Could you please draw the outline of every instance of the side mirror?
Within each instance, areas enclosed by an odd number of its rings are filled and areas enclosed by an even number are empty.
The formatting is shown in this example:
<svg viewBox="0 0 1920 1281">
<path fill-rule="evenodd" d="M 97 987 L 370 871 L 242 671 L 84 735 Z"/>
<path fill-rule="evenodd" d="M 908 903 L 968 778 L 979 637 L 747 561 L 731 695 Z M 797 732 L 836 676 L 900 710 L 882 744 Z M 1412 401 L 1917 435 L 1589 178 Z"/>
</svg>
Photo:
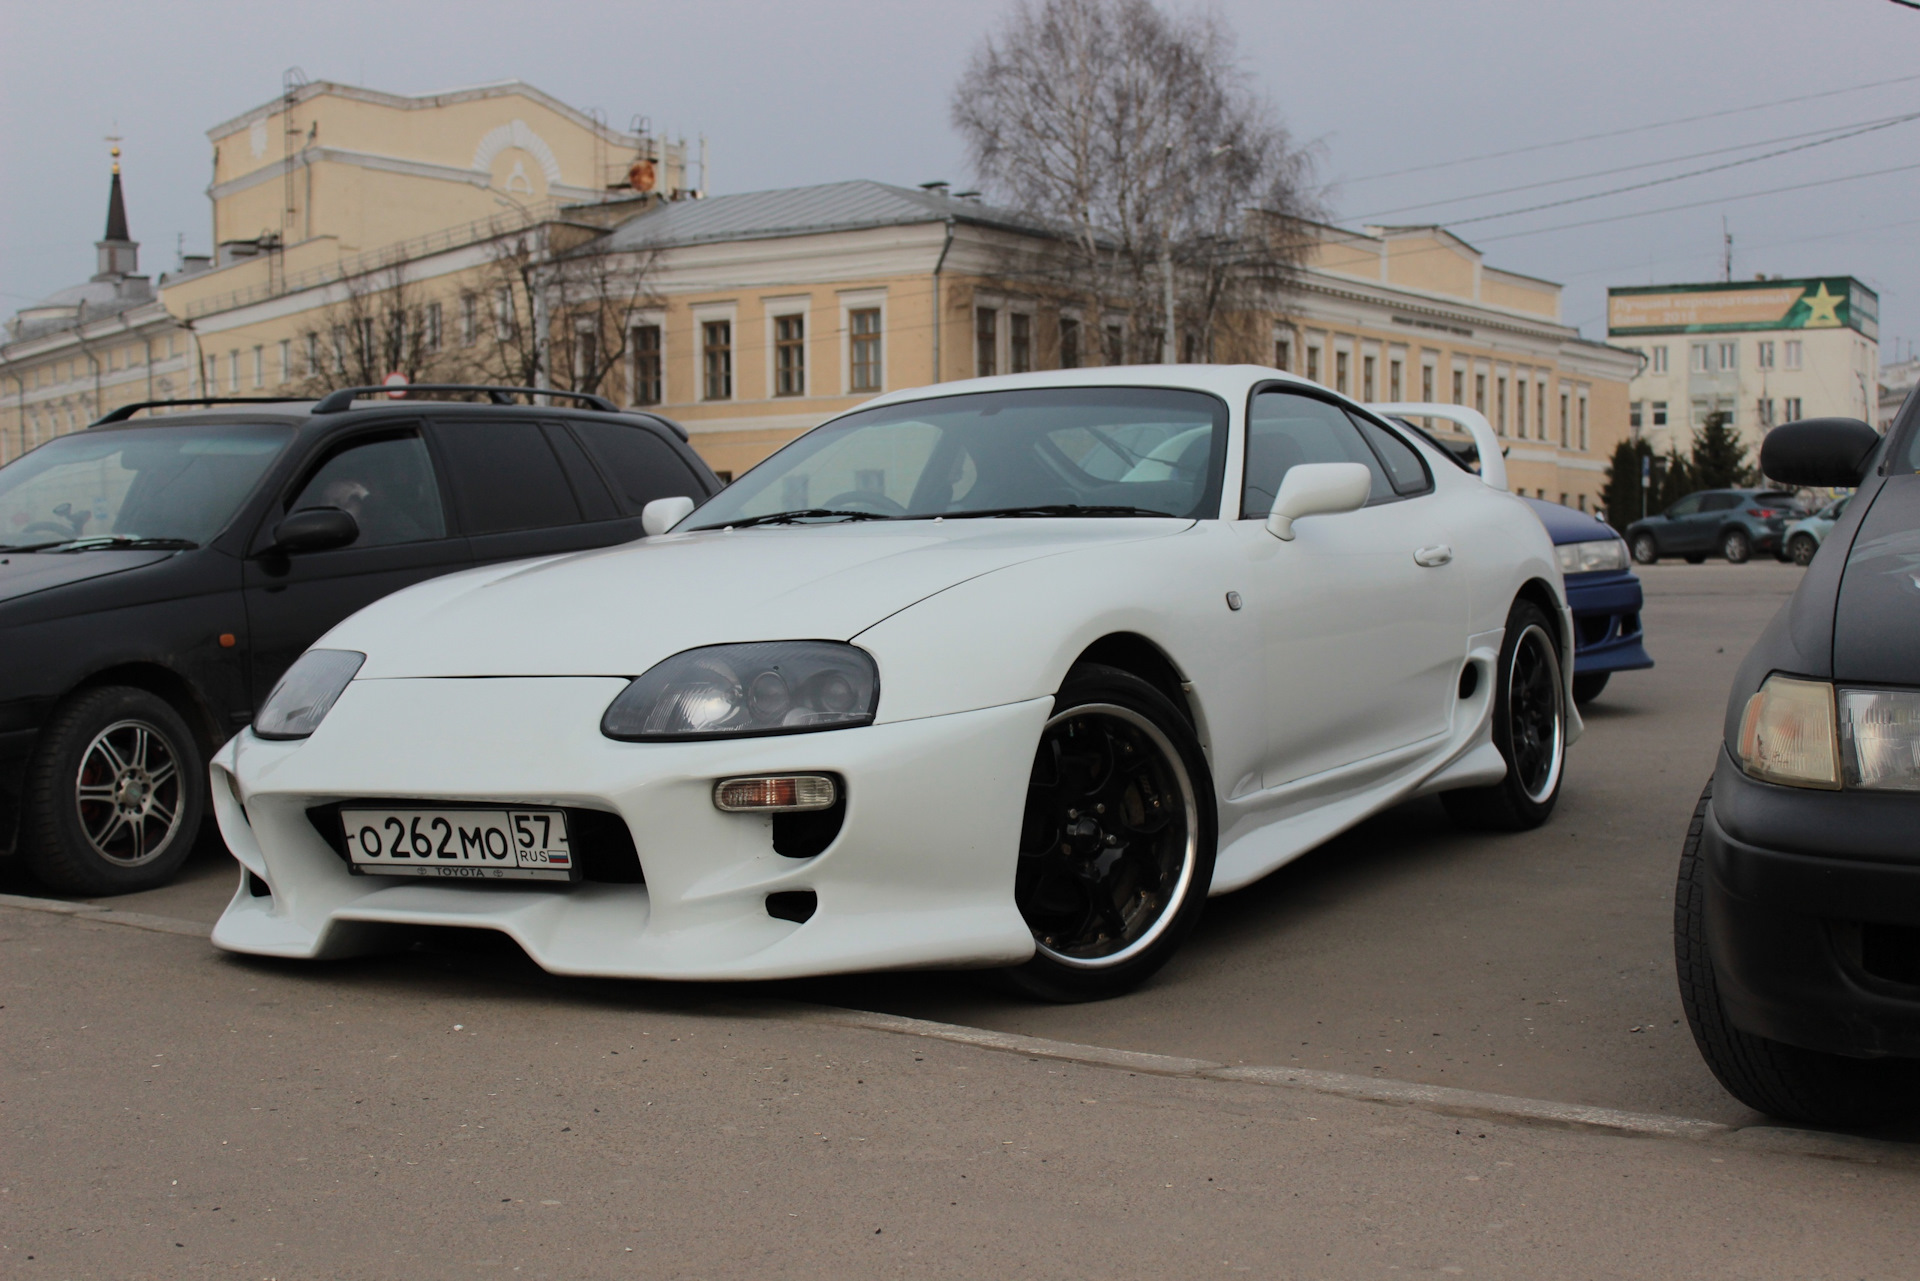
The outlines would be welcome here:
<svg viewBox="0 0 1920 1281">
<path fill-rule="evenodd" d="M 643 507 L 641 517 L 644 534 L 650 536 L 666 533 L 693 511 L 697 504 L 691 497 L 675 496 L 652 500 Z"/>
<path fill-rule="evenodd" d="M 1881 435 L 1865 422 L 1848 418 L 1819 418 L 1796 421 L 1772 429 L 1763 440 L 1760 458 L 1762 474 L 1769 479 L 1797 486 L 1854 487 L 1864 479 L 1872 455 L 1881 442 Z"/>
<path fill-rule="evenodd" d="M 1266 523 L 1267 531 L 1285 542 L 1294 538 L 1293 522 L 1305 516 L 1353 511 L 1365 505 L 1372 489 L 1372 477 L 1368 467 L 1357 463 L 1296 464 L 1287 471 Z"/>
<path fill-rule="evenodd" d="M 300 553 L 330 550 L 348 546 L 358 539 L 360 530 L 355 518 L 347 511 L 334 507 L 300 508 L 277 523 L 273 530 L 274 550 L 287 553 Z"/>
</svg>

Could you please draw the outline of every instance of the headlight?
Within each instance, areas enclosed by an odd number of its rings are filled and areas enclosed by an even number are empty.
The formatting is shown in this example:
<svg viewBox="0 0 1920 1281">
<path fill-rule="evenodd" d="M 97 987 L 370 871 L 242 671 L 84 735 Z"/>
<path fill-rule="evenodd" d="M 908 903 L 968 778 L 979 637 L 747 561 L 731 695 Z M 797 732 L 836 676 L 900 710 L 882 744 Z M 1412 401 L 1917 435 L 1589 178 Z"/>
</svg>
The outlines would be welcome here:
<svg viewBox="0 0 1920 1281">
<path fill-rule="evenodd" d="M 280 679 L 254 718 L 253 730 L 261 738 L 279 740 L 310 737 L 366 659 L 360 652 L 317 649 L 305 652 Z"/>
<path fill-rule="evenodd" d="M 1615 537 L 1599 540 L 1557 545 L 1556 550 L 1559 566 L 1563 574 L 1570 573 L 1626 569 L 1628 564 L 1628 555 L 1625 543 Z"/>
<path fill-rule="evenodd" d="M 1879 790 L 1920 791 L 1920 691 L 1842 689 L 1838 699 L 1839 727 L 1845 782 L 1850 787 Z"/>
<path fill-rule="evenodd" d="M 1840 782 L 1835 736 L 1834 689 L 1829 683 L 1772 675 L 1749 700 L 1742 719 L 1738 745 L 1740 761 L 1746 773 L 1760 780 L 1796 786 L 1837 790 Z"/>
<path fill-rule="evenodd" d="M 710 646 L 684 651 L 660 662 L 629 685 L 605 710 L 600 731 L 610 738 L 632 741 L 681 740 L 796 733 L 867 725 L 874 719 L 878 693 L 877 668 L 866 651 L 838 641 L 783 641 Z"/>
</svg>

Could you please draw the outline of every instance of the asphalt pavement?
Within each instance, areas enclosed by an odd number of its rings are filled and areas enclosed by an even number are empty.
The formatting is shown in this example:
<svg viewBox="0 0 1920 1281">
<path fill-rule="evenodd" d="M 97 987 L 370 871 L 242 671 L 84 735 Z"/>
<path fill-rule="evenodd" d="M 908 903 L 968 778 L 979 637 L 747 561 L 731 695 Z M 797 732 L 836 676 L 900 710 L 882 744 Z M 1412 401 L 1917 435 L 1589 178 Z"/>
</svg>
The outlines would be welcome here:
<svg viewBox="0 0 1920 1281">
<path fill-rule="evenodd" d="M 0 906 L 0 1275 L 24 1277 L 642 1277 L 914 1275 L 1156 1276 L 1910 1276 L 1920 1241 L 1920 1146 L 1786 1134 L 1728 1100 L 1699 1063 L 1680 1019 L 1669 954 L 1671 882 L 1688 813 L 1711 768 L 1729 679 L 1747 645 L 1799 579 L 1790 566 L 1657 566 L 1643 572 L 1653 671 L 1614 678 L 1573 751 L 1559 812 L 1541 832 L 1499 837 L 1459 834 L 1431 802 L 1386 814 L 1249 889 L 1215 900 L 1185 952 L 1145 990 L 1115 1002 L 1066 1008 L 1017 1003 L 962 975 L 895 975 L 741 987 L 556 981 L 487 937 L 438 936 L 403 954 L 322 966 L 225 957 L 177 921 L 211 922 L 234 886 L 230 863 L 209 847 L 175 886 L 69 915 Z M 1721 1122 L 1712 1140 L 1630 1137 L 1452 1107 L 1395 1106 L 1210 1076 L 1073 1062 L 1070 1051 L 989 1049 L 816 1018 L 784 1000 L 881 1011 L 1097 1046 L 1469 1089 Z"/>
</svg>

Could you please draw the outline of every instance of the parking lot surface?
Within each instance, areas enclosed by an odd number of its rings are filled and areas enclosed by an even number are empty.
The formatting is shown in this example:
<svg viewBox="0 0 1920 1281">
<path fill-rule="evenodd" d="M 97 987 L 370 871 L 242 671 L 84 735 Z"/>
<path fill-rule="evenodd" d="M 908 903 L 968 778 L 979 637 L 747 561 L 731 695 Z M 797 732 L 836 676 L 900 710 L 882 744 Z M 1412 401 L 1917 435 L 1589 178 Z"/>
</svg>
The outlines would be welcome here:
<svg viewBox="0 0 1920 1281">
<path fill-rule="evenodd" d="M 543 976 L 508 946 L 442 935 L 409 953 L 325 966 L 224 957 L 199 938 L 0 907 L 0 1098 L 9 1134 L 0 1185 L 0 1271 L 10 1276 L 721 1276 L 1017 1273 L 1047 1276 L 1907 1276 L 1919 1244 L 1920 1155 L 1895 1142 L 1834 1150 L 1842 1160 L 1765 1149 L 1770 1129 L 1721 1093 L 1695 1055 L 1674 995 L 1668 932 L 1679 839 L 1712 762 L 1731 671 L 1800 572 L 1760 563 L 1643 569 L 1652 671 L 1619 676 L 1587 716 L 1556 818 L 1538 833 L 1493 837 L 1457 833 L 1431 802 L 1386 814 L 1252 888 L 1217 900 L 1180 958 L 1141 993 L 1095 1006 L 1023 1005 L 964 975 L 891 975 L 742 988 L 569 982 Z M 1236 1064 L 1303 1067 L 1721 1121 L 1755 1143 L 1616 1137 L 1211 1080 L 1171 1078 L 807 1021 L 754 1002 L 769 995 Z M 115 910 L 210 923 L 233 887 L 231 864 L 209 848 L 174 887 L 111 902 Z"/>
</svg>

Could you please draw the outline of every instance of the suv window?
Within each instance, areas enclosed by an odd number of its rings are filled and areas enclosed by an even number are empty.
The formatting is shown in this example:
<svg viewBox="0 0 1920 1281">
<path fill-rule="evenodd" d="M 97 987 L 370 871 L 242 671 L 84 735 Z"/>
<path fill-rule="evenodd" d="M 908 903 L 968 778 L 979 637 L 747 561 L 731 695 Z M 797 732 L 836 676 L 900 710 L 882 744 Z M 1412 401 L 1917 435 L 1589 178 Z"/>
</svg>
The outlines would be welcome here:
<svg viewBox="0 0 1920 1281">
<path fill-rule="evenodd" d="M 1693 494 L 1685 497 L 1675 503 L 1666 511 L 1665 515 L 1670 518 L 1677 518 L 1694 514 L 1702 510 L 1703 494 Z"/>
<path fill-rule="evenodd" d="M 573 427 L 613 481 L 616 494 L 627 514 L 638 514 L 648 502 L 664 497 L 685 496 L 701 502 L 706 495 L 706 487 L 669 444 L 647 428 L 614 422 L 574 422 Z"/>
<path fill-rule="evenodd" d="M 1369 503 L 1391 500 L 1396 493 L 1381 463 L 1347 414 L 1331 402 L 1278 389 L 1255 395 L 1248 418 L 1241 519 L 1264 519 L 1270 512 L 1287 470 L 1304 463 L 1355 462 L 1367 466 L 1374 479 Z"/>
<path fill-rule="evenodd" d="M 1742 502 L 1742 495 L 1735 493 L 1717 493 L 1706 496 L 1700 508 L 1701 512 L 1708 512 L 1732 510 L 1741 506 Z"/>
<path fill-rule="evenodd" d="M 424 443 L 415 431 L 354 440 L 329 455 L 288 506 L 289 511 L 315 507 L 336 507 L 351 513 L 361 530 L 354 547 L 384 546 L 442 538 L 447 534 L 439 490 Z"/>
<path fill-rule="evenodd" d="M 537 422 L 502 420 L 436 422 L 436 436 L 442 449 L 459 507 L 464 533 L 478 535 L 579 524 L 583 517 L 559 461 Z"/>
</svg>

